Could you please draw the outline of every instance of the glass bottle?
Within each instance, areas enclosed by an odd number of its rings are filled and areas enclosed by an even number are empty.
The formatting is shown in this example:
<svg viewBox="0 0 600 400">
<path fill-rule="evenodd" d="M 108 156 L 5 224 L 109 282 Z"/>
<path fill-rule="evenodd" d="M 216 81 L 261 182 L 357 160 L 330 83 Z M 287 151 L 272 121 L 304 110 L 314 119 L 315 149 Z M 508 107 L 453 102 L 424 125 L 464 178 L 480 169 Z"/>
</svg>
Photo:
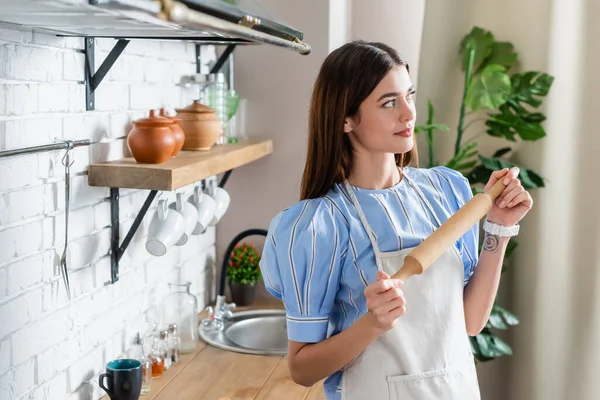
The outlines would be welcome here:
<svg viewBox="0 0 600 400">
<path fill-rule="evenodd" d="M 147 394 L 150 390 L 152 374 L 152 364 L 150 358 L 146 357 L 144 350 L 144 341 L 139 333 L 137 333 L 133 340 L 132 345 L 128 351 L 128 358 L 132 359 L 136 359 L 142 363 L 142 382 L 141 393 L 142 395 Z"/>
<path fill-rule="evenodd" d="M 159 344 L 160 343 L 158 337 L 152 336 L 152 343 L 150 357 L 152 364 L 152 377 L 154 378 L 161 377 L 164 372 L 165 366 Z"/>
<path fill-rule="evenodd" d="M 169 344 L 171 355 L 171 362 L 174 363 L 178 362 L 181 356 L 181 344 L 180 339 L 177 332 L 177 324 L 169 324 Z"/>
<path fill-rule="evenodd" d="M 163 301 L 162 310 L 161 326 L 167 326 L 171 324 L 176 324 L 180 342 L 181 353 L 188 353 L 193 351 L 197 348 L 198 342 L 198 323 L 199 325 L 197 300 L 195 296 L 191 294 L 190 290 L 191 282 L 187 281 L 179 281 L 169 283 L 170 292 Z"/>
<path fill-rule="evenodd" d="M 230 121 L 230 129 L 232 132 L 231 136 L 235 139 L 236 142 L 248 140 L 247 129 L 247 99 L 239 98 L 235 113 Z"/>
<path fill-rule="evenodd" d="M 222 73 L 213 73 L 208 75 L 210 84 L 207 89 L 208 99 L 208 106 L 216 110 L 215 114 L 222 121 L 223 133 L 218 139 L 217 144 L 224 144 L 228 135 L 227 99 L 227 84 L 225 80 L 225 75 Z"/>
<path fill-rule="evenodd" d="M 161 330 L 159 334 L 159 348 L 160 354 L 164 362 L 164 369 L 165 371 L 169 369 L 171 365 L 171 355 L 168 338 L 168 330 Z"/>
</svg>

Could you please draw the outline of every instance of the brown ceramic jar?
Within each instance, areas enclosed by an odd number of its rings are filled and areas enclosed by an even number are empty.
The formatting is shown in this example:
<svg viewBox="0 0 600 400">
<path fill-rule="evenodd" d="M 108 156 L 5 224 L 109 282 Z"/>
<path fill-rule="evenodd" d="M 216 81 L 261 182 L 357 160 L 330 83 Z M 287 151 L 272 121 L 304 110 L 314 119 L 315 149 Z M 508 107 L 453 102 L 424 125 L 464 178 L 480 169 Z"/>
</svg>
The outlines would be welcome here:
<svg viewBox="0 0 600 400">
<path fill-rule="evenodd" d="M 176 146 L 172 156 L 177 156 L 184 144 L 185 136 L 184 132 L 180 125 L 181 120 L 174 116 L 168 116 L 164 108 L 161 108 L 159 112 L 160 116 L 171 120 L 172 124 L 170 127 L 176 141 Z"/>
<path fill-rule="evenodd" d="M 172 120 L 155 115 L 155 110 L 150 110 L 148 118 L 143 118 L 133 122 L 134 126 L 129 133 L 127 139 L 128 146 L 133 156 L 138 163 L 158 164 L 163 163 L 170 159 L 176 147 L 176 140 L 171 130 Z"/>
<path fill-rule="evenodd" d="M 177 113 L 177 117 L 181 119 L 180 125 L 184 132 L 185 138 L 183 149 L 188 150 L 209 150 L 217 141 L 221 135 L 223 130 L 222 123 L 215 113 L 215 110 L 202 104 L 195 100 L 192 104 L 185 108 L 181 109 L 176 109 Z"/>
</svg>

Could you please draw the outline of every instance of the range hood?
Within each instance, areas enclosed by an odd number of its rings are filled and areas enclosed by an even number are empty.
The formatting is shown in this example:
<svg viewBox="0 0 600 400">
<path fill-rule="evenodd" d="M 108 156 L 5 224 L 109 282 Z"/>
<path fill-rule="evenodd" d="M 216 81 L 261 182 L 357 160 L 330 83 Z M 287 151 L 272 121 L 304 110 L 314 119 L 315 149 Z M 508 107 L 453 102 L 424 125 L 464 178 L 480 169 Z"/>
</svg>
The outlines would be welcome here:
<svg viewBox="0 0 600 400">
<path fill-rule="evenodd" d="M 301 54 L 309 54 L 311 50 L 310 46 L 302 41 L 303 34 L 266 10 L 255 0 L 0 0 L 0 23 L 10 27 L 33 30 L 61 36 L 106 37 L 120 39 L 166 39 L 188 40 L 200 43 L 213 44 L 258 44 L 265 43 L 295 50 Z"/>
</svg>

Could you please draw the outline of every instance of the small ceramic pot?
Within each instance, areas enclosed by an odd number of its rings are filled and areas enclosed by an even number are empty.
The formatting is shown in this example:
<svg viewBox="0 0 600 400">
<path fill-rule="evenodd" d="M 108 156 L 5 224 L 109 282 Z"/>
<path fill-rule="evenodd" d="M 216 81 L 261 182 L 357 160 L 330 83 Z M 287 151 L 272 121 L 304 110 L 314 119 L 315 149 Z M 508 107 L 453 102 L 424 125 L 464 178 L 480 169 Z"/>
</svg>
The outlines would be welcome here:
<svg viewBox="0 0 600 400">
<path fill-rule="evenodd" d="M 133 122 L 134 126 L 129 133 L 127 139 L 127 143 L 130 151 L 135 159 L 138 163 L 157 164 L 163 163 L 170 159 L 176 147 L 176 141 L 171 129 L 172 121 L 169 119 L 155 115 L 155 110 L 150 110 L 148 118 L 143 118 Z"/>
<path fill-rule="evenodd" d="M 164 108 L 161 108 L 159 112 L 160 116 L 171 120 L 172 124 L 170 127 L 176 141 L 176 146 L 172 156 L 177 156 L 177 155 L 183 147 L 185 139 L 185 135 L 183 130 L 180 125 L 181 120 L 174 116 L 168 116 Z"/>
<path fill-rule="evenodd" d="M 223 129 L 222 123 L 215 113 L 215 110 L 199 103 L 196 99 L 192 104 L 185 108 L 181 109 L 176 109 L 177 113 L 177 117 L 181 120 L 180 125 L 184 132 L 186 138 L 182 149 L 189 150 L 208 150 L 217 142 L 218 138 L 222 135 Z"/>
</svg>

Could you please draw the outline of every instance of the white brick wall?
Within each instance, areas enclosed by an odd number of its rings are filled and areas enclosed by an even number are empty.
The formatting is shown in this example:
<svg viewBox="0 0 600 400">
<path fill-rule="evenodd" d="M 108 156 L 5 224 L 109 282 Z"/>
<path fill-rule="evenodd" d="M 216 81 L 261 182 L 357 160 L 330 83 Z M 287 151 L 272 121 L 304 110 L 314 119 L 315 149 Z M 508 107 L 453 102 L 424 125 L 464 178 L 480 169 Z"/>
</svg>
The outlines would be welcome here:
<svg viewBox="0 0 600 400">
<path fill-rule="evenodd" d="M 145 116 L 149 108 L 186 106 L 195 96 L 195 90 L 177 85 L 181 77 L 195 72 L 195 49 L 193 44 L 177 42 L 132 41 L 96 92 L 96 111 L 85 112 L 85 101 L 83 40 L 79 38 L 61 38 L 29 32 L 0 29 L 0 150 L 47 144 L 57 139 L 91 139 L 92 145 L 74 150 L 75 163 L 72 167 L 68 262 L 73 300 L 67 301 L 61 277 L 56 274 L 64 243 L 64 170 L 61 164 L 62 152 L 53 152 L 0 159 L 0 400 L 97 399 L 105 395 L 96 382 L 107 361 L 123 355 L 136 331 L 145 329 L 147 316 L 168 292 L 167 281 L 180 275 L 191 282 L 201 308 L 215 296 L 215 231 L 212 227 L 206 234 L 193 237 L 185 247 L 172 249 L 165 257 L 157 258 L 146 253 L 144 245 L 149 220 L 155 209 L 153 205 L 122 259 L 119 283 L 110 284 L 110 206 L 107 188 L 93 188 L 86 185 L 88 163 L 121 158 L 128 152 L 125 139 L 133 120 Z M 121 221 L 119 228 L 123 239 L 149 191 L 122 190 L 120 200 Z M 101 63 L 116 41 L 104 39 L 97 41 L 96 69 Z M 202 55 L 205 62 L 214 58 L 214 49 L 204 47 Z"/>
</svg>

